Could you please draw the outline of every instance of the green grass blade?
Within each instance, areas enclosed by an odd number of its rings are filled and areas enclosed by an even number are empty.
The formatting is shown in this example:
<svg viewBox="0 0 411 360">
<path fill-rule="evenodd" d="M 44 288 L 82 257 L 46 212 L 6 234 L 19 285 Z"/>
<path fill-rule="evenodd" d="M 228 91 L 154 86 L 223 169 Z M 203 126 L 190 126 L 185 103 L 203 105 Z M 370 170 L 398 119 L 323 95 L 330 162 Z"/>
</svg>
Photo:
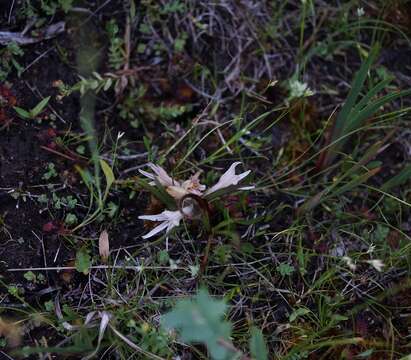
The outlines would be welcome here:
<svg viewBox="0 0 411 360">
<path fill-rule="evenodd" d="M 409 165 L 404 168 L 398 174 L 391 178 L 382 185 L 381 189 L 382 191 L 386 191 L 404 184 L 406 182 L 411 178 L 411 165 Z"/>
<path fill-rule="evenodd" d="M 331 194 L 331 196 L 337 196 L 341 195 L 346 192 L 351 190 L 364 183 L 370 178 L 379 172 L 381 170 L 379 167 L 371 170 L 361 175 L 354 178 L 350 181 L 336 190 L 336 191 Z"/>
<path fill-rule="evenodd" d="M 390 102 L 398 98 L 410 95 L 411 93 L 411 89 L 401 91 L 391 94 L 386 95 L 372 103 L 368 105 L 357 114 L 349 127 L 347 127 L 346 131 L 349 132 L 361 126 L 364 121 L 370 117 L 385 104 Z"/>
<path fill-rule="evenodd" d="M 337 118 L 333 134 L 333 139 L 340 137 L 341 132 L 344 128 L 348 118 L 348 116 L 354 107 L 365 81 L 370 68 L 376 57 L 379 49 L 376 45 L 370 52 L 368 59 L 362 64 L 359 70 L 356 75 L 353 83 L 352 88 L 349 93 L 347 99 L 342 108 Z"/>
<path fill-rule="evenodd" d="M 360 112 L 372 99 L 375 96 L 380 92 L 386 88 L 392 80 L 392 78 L 391 78 L 384 80 L 379 83 L 366 93 L 354 108 L 351 113 L 351 114 L 355 114 Z"/>
<path fill-rule="evenodd" d="M 227 140 L 225 144 L 223 145 L 204 160 L 200 163 L 203 165 L 204 164 L 213 162 L 219 154 L 220 154 L 225 150 L 232 144 L 237 141 L 244 135 L 249 131 L 255 127 L 260 123 L 267 117 L 273 113 L 277 111 L 277 109 L 273 109 L 266 112 L 260 115 L 234 134 L 231 138 Z M 181 161 L 180 161 L 178 165 L 180 165 Z"/>
<path fill-rule="evenodd" d="M 335 122 L 330 143 L 334 142 L 343 136 L 346 130 L 347 123 L 349 122 L 349 116 L 355 105 L 372 64 L 375 60 L 379 51 L 379 46 L 375 45 L 371 50 L 367 59 L 361 66 L 354 79 L 353 85 L 343 106 Z M 343 145 L 343 142 L 338 141 L 331 147 L 330 147 L 325 156 L 322 166 L 328 166 L 332 162 Z"/>
<path fill-rule="evenodd" d="M 354 189 L 358 186 L 366 182 L 370 178 L 380 171 L 379 167 L 370 170 L 364 174 L 355 177 L 344 185 L 334 191 L 332 191 L 335 187 L 336 184 L 331 185 L 331 187 L 325 189 L 315 195 L 309 199 L 298 209 L 298 213 L 302 214 L 310 211 L 323 202 L 331 197 L 339 196 L 346 192 Z"/>
</svg>

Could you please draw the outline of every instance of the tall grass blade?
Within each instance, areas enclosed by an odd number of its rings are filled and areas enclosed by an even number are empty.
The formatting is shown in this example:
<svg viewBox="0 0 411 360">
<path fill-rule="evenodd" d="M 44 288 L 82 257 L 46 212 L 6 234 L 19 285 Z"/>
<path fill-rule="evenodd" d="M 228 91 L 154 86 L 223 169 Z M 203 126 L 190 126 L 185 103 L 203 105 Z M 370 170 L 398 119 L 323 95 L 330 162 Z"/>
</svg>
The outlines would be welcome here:
<svg viewBox="0 0 411 360">
<path fill-rule="evenodd" d="M 335 122 L 334 127 L 330 141 L 331 143 L 340 138 L 344 135 L 344 131 L 349 120 L 350 113 L 354 108 L 363 86 L 370 68 L 377 56 L 380 47 L 376 45 L 371 50 L 367 59 L 361 66 L 354 79 L 353 85 L 343 106 Z M 323 162 L 322 167 L 328 166 L 335 158 L 339 150 L 342 146 L 341 142 L 338 142 L 329 148 Z"/>
<path fill-rule="evenodd" d="M 411 164 L 402 169 L 398 174 L 391 178 L 382 185 L 381 190 L 385 192 L 399 186 L 404 184 L 406 182 L 411 178 Z"/>
<path fill-rule="evenodd" d="M 361 175 L 354 178 L 350 181 L 336 190 L 336 191 L 332 193 L 332 196 L 337 196 L 341 195 L 346 192 L 354 189 L 360 185 L 364 183 L 370 178 L 378 173 L 381 169 L 380 167 L 377 167 Z"/>
</svg>

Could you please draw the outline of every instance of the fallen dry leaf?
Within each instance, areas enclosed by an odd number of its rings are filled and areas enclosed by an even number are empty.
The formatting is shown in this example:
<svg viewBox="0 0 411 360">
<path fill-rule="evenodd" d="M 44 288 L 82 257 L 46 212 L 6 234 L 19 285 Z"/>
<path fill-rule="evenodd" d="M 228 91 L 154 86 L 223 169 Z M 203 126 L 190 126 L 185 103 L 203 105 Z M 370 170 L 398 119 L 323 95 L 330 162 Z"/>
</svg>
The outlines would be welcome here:
<svg viewBox="0 0 411 360">
<path fill-rule="evenodd" d="M 109 248 L 109 239 L 108 234 L 106 230 L 105 230 L 100 234 L 99 241 L 99 253 L 101 258 L 104 263 L 106 263 L 109 256 L 110 249 Z"/>
</svg>

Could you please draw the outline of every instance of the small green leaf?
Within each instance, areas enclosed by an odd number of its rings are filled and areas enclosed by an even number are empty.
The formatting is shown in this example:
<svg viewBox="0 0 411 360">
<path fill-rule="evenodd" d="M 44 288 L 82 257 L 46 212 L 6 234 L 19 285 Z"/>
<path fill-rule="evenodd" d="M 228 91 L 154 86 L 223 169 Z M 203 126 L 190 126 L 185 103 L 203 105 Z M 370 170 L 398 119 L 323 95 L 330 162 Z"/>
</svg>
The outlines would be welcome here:
<svg viewBox="0 0 411 360">
<path fill-rule="evenodd" d="M 75 169 L 77 170 L 81 177 L 84 183 L 88 188 L 90 191 L 91 193 L 94 185 L 94 179 L 89 170 L 87 169 L 82 169 L 80 166 L 76 165 L 75 164 Z"/>
<path fill-rule="evenodd" d="M 130 3 L 130 15 L 132 21 L 135 18 L 136 14 L 136 6 L 134 0 L 131 0 Z"/>
<path fill-rule="evenodd" d="M 233 353 L 225 347 L 221 345 L 221 340 L 230 343 L 231 325 L 230 323 L 222 319 L 226 312 L 227 306 L 223 301 L 213 299 L 204 288 L 191 300 L 180 300 L 172 311 L 165 315 L 162 320 L 163 325 L 167 328 L 175 328 L 179 330 L 182 342 L 193 343 L 204 343 L 207 347 L 212 359 L 223 360 Z"/>
<path fill-rule="evenodd" d="M 310 310 L 306 308 L 298 308 L 290 315 L 289 320 L 291 322 L 295 321 L 297 318 L 305 315 L 311 312 L 310 311 Z"/>
<path fill-rule="evenodd" d="M 83 145 L 79 145 L 78 147 L 77 145 L 76 152 L 82 155 L 84 155 L 86 150 L 85 146 Z"/>
<path fill-rule="evenodd" d="M 137 48 L 137 52 L 140 54 L 144 54 L 144 53 L 146 50 L 146 45 L 142 43 L 138 44 Z"/>
<path fill-rule="evenodd" d="M 170 257 L 167 251 L 166 250 L 162 250 L 157 253 L 157 258 L 160 265 L 164 265 L 168 263 L 170 259 Z"/>
<path fill-rule="evenodd" d="M 44 308 L 45 306 L 46 311 L 50 312 L 54 312 L 55 308 L 54 306 L 54 302 L 51 300 L 49 300 L 44 303 Z"/>
<path fill-rule="evenodd" d="M 111 168 L 107 163 L 107 162 L 101 159 L 100 160 L 100 164 L 106 179 L 106 188 L 104 197 L 106 198 L 110 189 L 112 185 L 115 180 L 114 174 Z"/>
<path fill-rule="evenodd" d="M 255 327 L 254 326 L 251 330 L 250 349 L 251 354 L 254 360 L 267 360 L 268 358 L 268 351 L 267 346 L 265 342 L 264 337 L 261 330 Z"/>
<path fill-rule="evenodd" d="M 30 282 L 36 282 L 36 275 L 31 271 L 27 271 L 29 272 L 24 273 L 24 275 L 23 275 L 26 280 Z"/>
<path fill-rule="evenodd" d="M 70 10 L 72 6 L 73 0 L 59 0 L 59 2 L 64 12 L 66 13 Z"/>
<path fill-rule="evenodd" d="M 105 91 L 106 91 L 112 86 L 113 80 L 110 78 L 108 78 L 105 83 L 103 89 Z"/>
<path fill-rule="evenodd" d="M 50 99 L 50 95 L 42 100 L 31 110 L 30 109 L 30 114 L 31 118 L 35 118 L 36 117 L 44 110 L 48 103 Z"/>
<path fill-rule="evenodd" d="M 391 189 L 402 185 L 408 181 L 411 177 L 411 165 L 408 165 L 403 168 L 399 173 L 391 178 L 382 185 L 381 190 L 386 192 L 387 191 Z"/>
<path fill-rule="evenodd" d="M 295 268 L 291 265 L 287 263 L 281 263 L 278 267 L 278 269 L 277 269 L 281 276 L 290 276 L 295 270 Z"/>
<path fill-rule="evenodd" d="M 89 271 L 91 264 L 91 258 L 89 254 L 85 248 L 81 248 L 77 253 L 75 262 L 76 270 L 86 275 L 90 272 Z"/>
<path fill-rule="evenodd" d="M 20 117 L 24 119 L 30 119 L 31 117 L 29 112 L 19 107 L 15 106 L 13 108 Z"/>
<path fill-rule="evenodd" d="M 19 288 L 17 286 L 11 285 L 7 288 L 9 294 L 10 294 L 14 296 L 18 296 L 19 294 Z"/>
<path fill-rule="evenodd" d="M 333 314 L 331 318 L 332 322 L 338 323 L 339 322 L 343 321 L 347 321 L 349 318 L 345 316 L 338 314 Z"/>
<path fill-rule="evenodd" d="M 73 225 L 77 223 L 78 221 L 77 217 L 76 215 L 72 213 L 68 213 L 65 218 L 65 224 L 69 225 Z"/>
</svg>

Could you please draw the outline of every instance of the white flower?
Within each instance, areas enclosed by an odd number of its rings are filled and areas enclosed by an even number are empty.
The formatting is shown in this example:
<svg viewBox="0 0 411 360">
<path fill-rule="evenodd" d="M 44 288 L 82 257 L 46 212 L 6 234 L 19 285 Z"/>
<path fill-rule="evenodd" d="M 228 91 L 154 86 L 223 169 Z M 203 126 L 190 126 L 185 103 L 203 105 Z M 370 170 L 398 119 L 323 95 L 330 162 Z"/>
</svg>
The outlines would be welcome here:
<svg viewBox="0 0 411 360">
<path fill-rule="evenodd" d="M 206 186 L 201 184 L 199 181 L 200 172 L 197 173 L 190 177 L 190 179 L 185 181 L 180 185 L 169 186 L 166 190 L 171 196 L 178 200 L 184 196 L 188 194 L 192 194 L 202 196 Z"/>
<path fill-rule="evenodd" d="M 237 185 L 241 180 L 247 176 L 248 176 L 251 171 L 252 170 L 249 170 L 240 174 L 236 175 L 235 172 L 235 168 L 241 163 L 239 162 L 234 162 L 224 174 L 222 175 L 217 183 L 205 192 L 205 195 L 207 195 L 217 191 L 221 189 L 226 188 L 233 185 Z M 245 190 L 254 189 L 254 185 L 249 187 L 245 187 L 240 189 L 241 190 Z"/>
<path fill-rule="evenodd" d="M 290 90 L 289 100 L 296 99 L 304 97 L 308 97 L 314 95 L 314 93 L 308 86 L 308 84 L 301 82 L 297 80 L 290 80 L 289 83 L 289 92 Z"/>
<path fill-rule="evenodd" d="M 170 232 L 172 228 L 179 226 L 181 220 L 186 216 L 190 216 L 193 210 L 193 206 L 187 206 L 182 209 L 182 211 L 178 210 L 176 211 L 172 211 L 166 210 L 159 214 L 153 215 L 140 215 L 138 218 L 142 220 L 157 221 L 161 222 L 161 224 L 157 226 L 148 233 L 141 238 L 146 239 L 151 237 L 166 229 L 166 233 Z"/>
<path fill-rule="evenodd" d="M 164 186 L 166 191 L 173 197 L 177 200 L 181 199 L 184 196 L 191 193 L 200 196 L 207 186 L 200 184 L 199 179 L 200 172 L 198 172 L 189 179 L 182 183 L 170 177 L 164 169 L 160 166 L 149 163 L 148 165 L 153 171 L 155 175 L 142 170 L 138 170 L 141 174 L 153 180 L 156 179 L 160 184 Z M 148 183 L 153 186 L 156 185 L 154 181 Z"/>
<path fill-rule="evenodd" d="M 363 8 L 362 7 L 358 7 L 360 8 L 357 8 L 357 16 L 360 17 L 364 16 L 365 12 Z"/>
<path fill-rule="evenodd" d="M 177 200 L 181 199 L 188 194 L 193 194 L 200 197 L 231 186 L 236 185 L 250 173 L 250 170 L 236 175 L 234 170 L 241 162 L 234 162 L 224 174 L 222 175 L 217 183 L 206 192 L 206 186 L 201 184 L 199 180 L 200 171 L 196 173 L 187 180 L 180 182 L 170 177 L 164 169 L 157 165 L 150 163 L 148 165 L 154 173 L 150 173 L 139 169 L 141 174 L 152 180 L 156 180 L 149 183 L 152 186 L 156 186 L 156 182 L 160 183 L 171 196 Z M 179 210 L 175 211 L 166 210 L 159 214 L 153 215 L 142 215 L 138 217 L 139 219 L 153 221 L 162 222 L 143 237 L 145 239 L 149 238 L 165 230 L 167 233 L 175 227 L 179 226 L 180 222 L 183 218 L 191 219 L 195 219 L 195 205 L 191 203 Z M 255 188 L 253 186 L 239 188 L 245 190 Z"/>
<path fill-rule="evenodd" d="M 151 237 L 166 229 L 166 234 L 173 228 L 179 225 L 181 220 L 183 219 L 183 214 L 179 210 L 173 211 L 166 210 L 161 213 L 154 215 L 142 215 L 138 217 L 139 219 L 153 221 L 158 221 L 162 223 L 157 226 L 148 233 L 141 238 L 145 239 Z"/>
<path fill-rule="evenodd" d="M 355 271 L 357 267 L 355 263 L 353 262 L 352 258 L 348 257 L 349 256 L 344 256 L 342 259 L 350 269 L 350 270 Z"/>
<path fill-rule="evenodd" d="M 152 170 L 155 174 L 155 175 L 147 172 L 140 169 L 139 172 L 143 175 L 150 179 L 155 180 L 156 178 L 161 185 L 166 187 L 173 186 L 180 186 L 180 185 L 177 181 L 170 177 L 164 169 L 160 166 L 156 165 L 152 163 L 148 163 L 148 165 Z M 149 183 L 150 185 L 155 186 L 156 185 L 155 181 L 153 181 Z"/>
<path fill-rule="evenodd" d="M 374 244 L 371 244 L 368 250 L 367 249 L 367 254 L 372 253 L 373 253 L 376 247 Z"/>
<path fill-rule="evenodd" d="M 160 166 L 150 163 L 148 165 L 155 174 L 149 173 L 140 169 L 139 172 L 143 175 L 152 180 L 157 180 L 174 199 L 179 200 L 187 194 L 193 194 L 201 197 L 212 193 L 218 190 L 234 185 L 236 185 L 252 171 L 250 170 L 237 175 L 235 173 L 235 169 L 241 162 L 234 162 L 224 174 L 220 177 L 219 182 L 205 192 L 206 186 L 200 183 L 199 178 L 200 172 L 198 172 L 192 176 L 187 180 L 180 182 L 170 177 L 166 171 Z M 249 190 L 254 188 L 254 186 L 240 188 L 240 190 Z M 155 187 L 156 183 L 157 182 L 153 181 L 148 184 Z"/>
<path fill-rule="evenodd" d="M 201 184 L 199 180 L 199 178 L 200 172 L 197 172 L 197 173 L 190 177 L 190 179 L 185 181 L 182 183 L 182 187 L 188 191 L 189 192 L 194 193 L 197 195 L 201 195 L 201 191 L 202 193 L 206 188 L 206 186 Z"/>
<path fill-rule="evenodd" d="M 383 269 L 385 265 L 384 264 L 381 260 L 377 259 L 373 259 L 375 260 L 369 260 L 365 262 L 369 264 L 372 266 L 379 272 L 381 272 Z"/>
<path fill-rule="evenodd" d="M 176 270 L 178 269 L 178 265 L 180 262 L 180 260 L 174 260 L 170 258 L 169 260 L 170 266 L 170 270 Z"/>
</svg>

